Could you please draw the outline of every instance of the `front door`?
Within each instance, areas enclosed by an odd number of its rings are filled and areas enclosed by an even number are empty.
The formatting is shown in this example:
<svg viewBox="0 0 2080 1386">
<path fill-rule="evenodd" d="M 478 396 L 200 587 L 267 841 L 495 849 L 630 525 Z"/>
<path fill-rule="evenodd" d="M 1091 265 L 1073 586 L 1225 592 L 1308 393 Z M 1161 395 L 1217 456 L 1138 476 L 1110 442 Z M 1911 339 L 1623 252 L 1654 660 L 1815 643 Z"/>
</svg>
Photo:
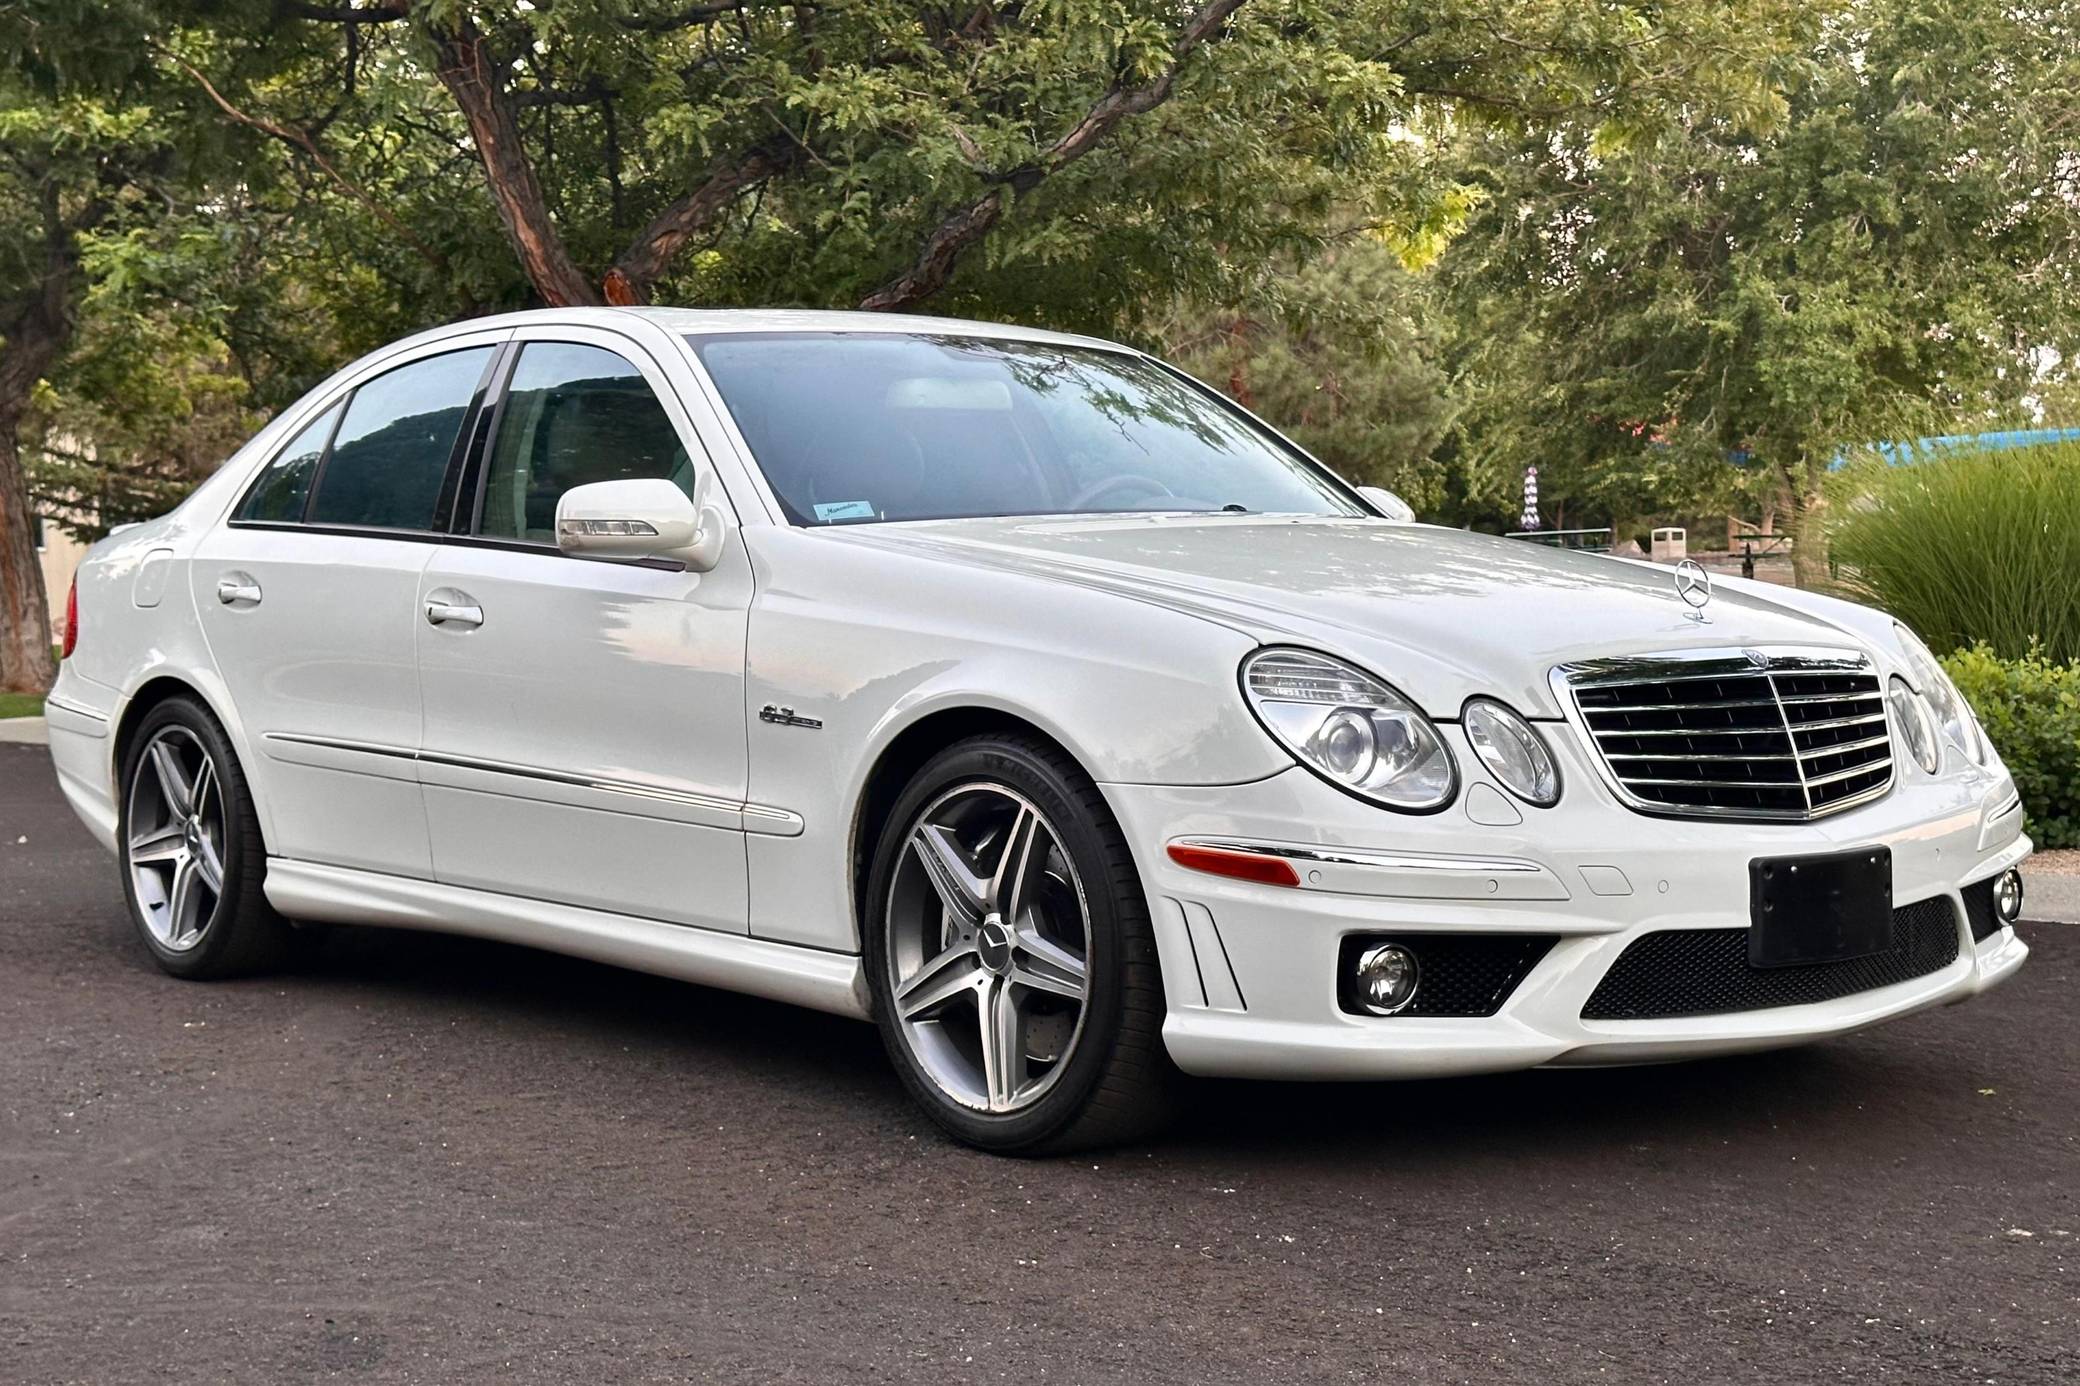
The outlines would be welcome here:
<svg viewBox="0 0 2080 1386">
<path fill-rule="evenodd" d="M 572 486 L 619 478 L 665 477 L 692 491 L 698 469 L 708 467 L 683 408 L 655 363 L 631 340 L 599 329 L 547 328 L 521 332 L 485 454 L 461 502 L 473 516 L 421 573 L 417 645 L 426 720 L 420 761 L 437 879 L 444 883 L 556 901 L 651 919 L 745 933 L 749 924 L 741 812 L 748 782 L 742 677 L 752 577 L 742 545 L 732 538 L 717 569 L 697 574 L 668 563 L 606 561 L 565 556 L 553 544 L 556 501 Z"/>
<path fill-rule="evenodd" d="M 473 336 L 376 371 L 327 404 L 265 467 L 227 521 L 200 543 L 189 566 L 203 631 L 246 733 L 251 763 L 245 766 L 268 816 L 270 851 L 296 859 L 426 878 L 433 872 L 414 760 L 422 732 L 414 615 L 420 574 L 439 547 L 441 491 L 502 333 Z"/>
</svg>

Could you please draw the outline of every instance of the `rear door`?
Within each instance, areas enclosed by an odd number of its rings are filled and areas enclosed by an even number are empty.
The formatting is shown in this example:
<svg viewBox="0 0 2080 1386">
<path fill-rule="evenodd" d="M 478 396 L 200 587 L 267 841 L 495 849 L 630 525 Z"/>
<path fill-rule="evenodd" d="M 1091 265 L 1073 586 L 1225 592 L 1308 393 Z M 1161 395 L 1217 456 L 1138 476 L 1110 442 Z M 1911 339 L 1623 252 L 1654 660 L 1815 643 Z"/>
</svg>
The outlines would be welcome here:
<svg viewBox="0 0 2080 1386">
<path fill-rule="evenodd" d="M 652 919 L 737 932 L 749 929 L 742 817 L 748 776 L 742 676 L 752 576 L 743 546 L 733 532 L 714 571 L 693 574 L 675 563 L 609 561 L 565 556 L 552 542 L 556 502 L 571 487 L 611 479 L 662 476 L 691 493 L 708 461 L 671 383 L 639 343 L 616 332 L 544 326 L 518 332 L 486 448 L 465 491 L 456 533 L 421 573 L 417 644 L 426 716 L 421 762 L 437 878 L 444 883 L 550 900 Z"/>
<path fill-rule="evenodd" d="M 430 878 L 430 848 L 414 761 L 423 728 L 415 640 L 419 575 L 439 547 L 470 422 L 479 408 L 499 345 L 509 332 L 460 337 L 375 367 L 315 415 L 260 473 L 227 522 L 203 541 L 189 567 L 202 627 L 255 751 L 249 774 L 270 814 L 273 852 L 290 858 Z"/>
</svg>

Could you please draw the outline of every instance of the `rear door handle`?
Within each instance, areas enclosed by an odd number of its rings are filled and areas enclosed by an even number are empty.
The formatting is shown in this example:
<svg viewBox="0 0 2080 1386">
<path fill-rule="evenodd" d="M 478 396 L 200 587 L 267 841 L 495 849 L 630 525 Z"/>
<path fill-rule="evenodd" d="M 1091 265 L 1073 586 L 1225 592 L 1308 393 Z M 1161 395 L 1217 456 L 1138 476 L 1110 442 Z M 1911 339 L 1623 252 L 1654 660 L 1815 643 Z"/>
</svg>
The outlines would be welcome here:
<svg viewBox="0 0 2080 1386">
<path fill-rule="evenodd" d="M 216 596 L 220 603 L 229 606 L 242 604 L 248 606 L 259 605 L 262 599 L 262 590 L 256 581 L 248 575 L 241 573 L 233 573 L 222 578 L 217 585 Z"/>
<path fill-rule="evenodd" d="M 430 624 L 437 626 L 450 625 L 469 627 L 480 627 L 484 621 L 483 609 L 461 593 L 436 593 L 427 598 L 425 606 L 426 617 Z"/>
</svg>

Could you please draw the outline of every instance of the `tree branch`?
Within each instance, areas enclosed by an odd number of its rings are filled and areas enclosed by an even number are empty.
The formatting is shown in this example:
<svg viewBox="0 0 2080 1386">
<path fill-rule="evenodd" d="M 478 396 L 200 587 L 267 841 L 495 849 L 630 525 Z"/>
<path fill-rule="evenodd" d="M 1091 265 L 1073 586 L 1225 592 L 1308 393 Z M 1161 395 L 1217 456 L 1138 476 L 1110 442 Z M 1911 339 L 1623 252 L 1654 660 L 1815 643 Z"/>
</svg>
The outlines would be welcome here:
<svg viewBox="0 0 2080 1386">
<path fill-rule="evenodd" d="M 160 52 L 195 81 L 214 104 L 233 120 L 301 151 L 340 188 L 361 204 L 436 270 L 446 270 L 445 256 L 426 243 L 360 185 L 344 175 L 326 154 L 313 135 L 305 130 L 280 124 L 251 114 L 235 106 L 214 87 L 204 74 L 179 56 L 162 48 Z"/>
<path fill-rule="evenodd" d="M 904 309 L 942 290 L 963 255 L 987 236 L 1002 217 L 1008 196 L 1027 192 L 1100 145 L 1122 121 L 1153 109 L 1169 98 L 1182 67 L 1196 49 L 1213 37 L 1245 0 L 1208 0 L 1193 15 L 1172 46 L 1171 63 L 1152 81 L 1136 88 L 1116 83 L 1087 111 L 1083 118 L 1035 161 L 1003 173 L 984 175 L 996 186 L 941 220 L 928 235 L 910 267 L 865 297 L 860 307 L 883 312 Z"/>
<path fill-rule="evenodd" d="M 661 211 L 636 237 L 616 262 L 615 268 L 625 274 L 638 295 L 646 296 L 648 288 L 664 273 L 683 246 L 746 188 L 793 168 L 801 159 L 800 146 L 790 137 L 771 139 L 712 165 L 704 181 Z"/>
<path fill-rule="evenodd" d="M 762 5 L 748 0 L 713 0 L 709 3 L 694 4 L 666 14 L 622 16 L 618 22 L 625 28 L 639 32 L 664 33 L 690 27 L 732 14 L 741 15 L 750 10 L 787 8 L 800 11 L 816 8 L 804 0 L 770 0 Z"/>
<path fill-rule="evenodd" d="M 524 146 L 511 100 L 503 82 L 502 68 L 475 22 L 464 12 L 447 29 L 428 21 L 425 31 L 437 50 L 437 75 L 456 102 L 467 123 L 509 241 L 537 293 L 550 306 L 596 305 L 602 302 L 600 292 L 578 268 L 551 217 L 543 190 Z"/>
<path fill-rule="evenodd" d="M 305 3 L 278 5 L 278 10 L 289 17 L 317 22 L 340 23 L 350 25 L 390 23 L 408 18 L 409 0 L 378 0 L 378 3 L 359 7 L 348 5 L 331 6 Z"/>
</svg>

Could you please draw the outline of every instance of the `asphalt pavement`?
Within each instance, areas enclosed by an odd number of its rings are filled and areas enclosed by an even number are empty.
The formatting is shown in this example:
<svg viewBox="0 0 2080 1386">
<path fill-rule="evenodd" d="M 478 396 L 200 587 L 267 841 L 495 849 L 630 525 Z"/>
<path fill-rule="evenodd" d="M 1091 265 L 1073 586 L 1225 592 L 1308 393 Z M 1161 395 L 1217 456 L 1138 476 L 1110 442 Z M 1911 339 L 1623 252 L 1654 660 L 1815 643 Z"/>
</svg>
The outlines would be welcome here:
<svg viewBox="0 0 2080 1386">
<path fill-rule="evenodd" d="M 201 986 L 159 975 L 125 922 L 113 866 L 62 806 L 41 748 L 0 744 L 0 1381 L 744 1381 L 2073 1382 L 2080 1379 L 2080 927 L 2025 924 L 2035 955 L 2012 983 L 1984 999 L 1801 1051 L 1678 1066 L 1370 1086 L 1205 1084 L 1190 1115 L 1161 1143 L 1069 1161 L 999 1161 L 951 1145 L 910 1108 L 867 1026 L 498 945 L 372 930 L 336 930 L 318 961 L 293 975 Z"/>
</svg>

